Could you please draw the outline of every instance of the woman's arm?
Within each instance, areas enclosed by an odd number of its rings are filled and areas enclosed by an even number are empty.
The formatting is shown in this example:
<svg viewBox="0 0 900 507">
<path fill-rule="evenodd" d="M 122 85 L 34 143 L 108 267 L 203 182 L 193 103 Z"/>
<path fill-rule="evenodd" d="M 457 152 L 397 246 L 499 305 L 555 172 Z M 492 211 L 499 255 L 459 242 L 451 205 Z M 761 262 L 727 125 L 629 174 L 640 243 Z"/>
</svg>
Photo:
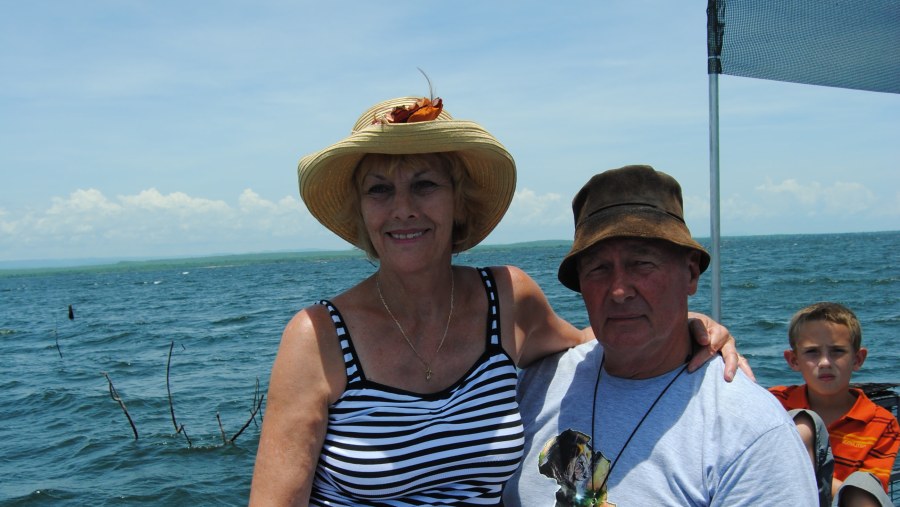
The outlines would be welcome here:
<svg viewBox="0 0 900 507">
<path fill-rule="evenodd" d="M 703 314 L 693 312 L 689 312 L 689 323 L 691 335 L 695 343 L 694 353 L 689 365 L 689 371 L 693 372 L 717 354 L 721 354 L 725 362 L 725 381 L 732 381 L 738 367 L 751 379 L 755 381 L 755 377 L 746 359 L 738 353 L 735 340 L 725 327 Z"/>
<path fill-rule="evenodd" d="M 339 344 L 324 307 L 311 307 L 297 313 L 286 327 L 272 368 L 265 411 L 252 482 L 249 502 L 251 506 L 307 506 L 315 470 L 327 427 L 328 406 L 342 393 L 346 380 Z"/>
<path fill-rule="evenodd" d="M 498 286 L 504 347 L 519 367 L 526 367 L 534 361 L 591 340 L 595 337 L 590 327 L 580 330 L 576 328 L 556 314 L 540 287 L 531 277 L 515 266 L 497 266 L 491 268 Z"/>
</svg>

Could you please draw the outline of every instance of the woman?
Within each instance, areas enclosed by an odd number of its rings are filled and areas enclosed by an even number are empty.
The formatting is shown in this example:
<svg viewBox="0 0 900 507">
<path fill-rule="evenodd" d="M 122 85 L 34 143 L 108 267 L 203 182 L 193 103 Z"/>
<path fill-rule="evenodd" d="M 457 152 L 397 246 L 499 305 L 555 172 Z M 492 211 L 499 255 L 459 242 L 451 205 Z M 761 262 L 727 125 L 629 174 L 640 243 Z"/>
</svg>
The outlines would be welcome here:
<svg viewBox="0 0 900 507">
<path fill-rule="evenodd" d="M 515 399 L 516 369 L 537 359 L 594 338 L 589 328 L 580 331 L 556 315 L 538 285 L 517 267 L 472 268 L 452 265 L 452 254 L 469 249 L 483 240 L 502 218 L 513 196 L 516 177 L 514 159 L 495 138 L 474 122 L 453 120 L 438 100 L 403 98 L 377 104 L 364 113 L 347 139 L 302 159 L 298 168 L 301 196 L 312 214 L 328 228 L 378 261 L 378 271 L 342 294 L 299 311 L 286 326 L 273 368 L 251 492 L 251 505 L 498 505 L 501 487 L 518 465 L 523 446 L 522 425 Z M 732 375 L 737 356 L 728 332 L 718 326 L 715 342 L 727 343 Z M 703 325 L 698 323 L 693 331 L 703 336 Z"/>
</svg>

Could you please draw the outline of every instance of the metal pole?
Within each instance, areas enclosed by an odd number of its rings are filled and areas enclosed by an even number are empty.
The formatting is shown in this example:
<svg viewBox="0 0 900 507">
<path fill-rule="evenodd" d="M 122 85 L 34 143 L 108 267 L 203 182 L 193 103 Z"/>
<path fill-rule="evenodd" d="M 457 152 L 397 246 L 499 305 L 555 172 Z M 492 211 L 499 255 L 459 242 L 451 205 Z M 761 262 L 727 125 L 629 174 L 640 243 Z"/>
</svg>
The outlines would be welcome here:
<svg viewBox="0 0 900 507">
<path fill-rule="evenodd" d="M 710 269 L 712 277 L 711 284 L 711 317 L 721 323 L 721 288 L 720 265 L 720 216 L 719 153 L 718 96 L 718 73 L 709 73 L 709 111 L 710 157 L 710 218 L 711 226 L 710 231 L 712 244 Z"/>
</svg>

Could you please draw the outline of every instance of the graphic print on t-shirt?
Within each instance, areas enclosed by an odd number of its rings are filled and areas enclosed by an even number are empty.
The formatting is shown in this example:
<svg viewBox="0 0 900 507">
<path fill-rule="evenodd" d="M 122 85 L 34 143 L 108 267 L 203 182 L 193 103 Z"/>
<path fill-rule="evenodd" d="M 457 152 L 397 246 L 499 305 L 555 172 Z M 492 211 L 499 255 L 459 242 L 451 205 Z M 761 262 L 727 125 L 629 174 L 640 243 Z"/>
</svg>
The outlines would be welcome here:
<svg viewBox="0 0 900 507">
<path fill-rule="evenodd" d="M 607 495 L 605 480 L 610 468 L 610 461 L 600 452 L 595 453 L 589 444 L 591 439 L 588 435 L 568 428 L 557 436 L 550 439 L 543 447 L 538 457 L 538 468 L 541 474 L 555 480 L 560 487 L 556 494 L 556 507 L 615 507 L 605 501 Z"/>
</svg>

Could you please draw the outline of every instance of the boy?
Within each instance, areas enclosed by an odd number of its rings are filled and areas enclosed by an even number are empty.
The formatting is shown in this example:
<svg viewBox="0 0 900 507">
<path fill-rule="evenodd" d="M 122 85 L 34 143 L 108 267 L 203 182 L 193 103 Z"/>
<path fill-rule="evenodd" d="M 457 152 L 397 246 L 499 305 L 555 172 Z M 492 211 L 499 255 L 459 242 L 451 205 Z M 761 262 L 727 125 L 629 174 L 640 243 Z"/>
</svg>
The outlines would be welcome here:
<svg viewBox="0 0 900 507">
<path fill-rule="evenodd" d="M 891 472 L 900 444 L 900 431 L 897 420 L 890 412 L 874 403 L 860 390 L 849 387 L 851 374 L 861 367 L 867 355 L 867 350 L 861 346 L 861 329 L 858 319 L 852 311 L 838 303 L 822 302 L 803 308 L 792 317 L 788 330 L 791 349 L 785 351 L 784 356 L 791 369 L 801 372 L 806 384 L 769 388 L 787 410 L 808 409 L 818 414 L 827 429 L 834 462 L 832 493 L 836 495 L 842 483 L 852 473 L 858 470 L 870 472 L 879 479 L 883 488 L 887 490 Z"/>
</svg>

